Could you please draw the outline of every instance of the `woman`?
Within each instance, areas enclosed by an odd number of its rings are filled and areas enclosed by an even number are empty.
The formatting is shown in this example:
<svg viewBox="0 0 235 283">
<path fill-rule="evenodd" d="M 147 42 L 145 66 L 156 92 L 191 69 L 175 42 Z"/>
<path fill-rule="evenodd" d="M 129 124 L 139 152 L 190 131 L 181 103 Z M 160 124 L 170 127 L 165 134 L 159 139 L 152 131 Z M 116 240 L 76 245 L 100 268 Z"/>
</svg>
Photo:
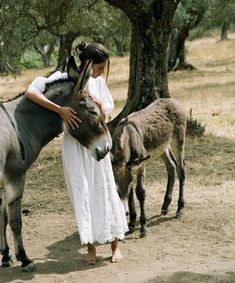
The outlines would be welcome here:
<svg viewBox="0 0 235 283">
<path fill-rule="evenodd" d="M 65 130 L 62 147 L 62 159 L 65 177 L 71 201 L 74 207 L 81 243 L 88 245 L 88 253 L 85 258 L 85 262 L 93 265 L 96 261 L 96 248 L 94 244 L 97 242 L 101 244 L 111 241 L 111 252 L 112 250 L 111 262 L 120 262 L 123 258 L 118 245 L 118 239 L 123 240 L 125 234 L 128 230 L 124 209 L 117 193 L 111 165 L 110 156 L 108 155 L 99 162 L 92 157 L 90 151 L 83 146 Z M 84 44 L 79 45 L 80 52 L 79 56 L 81 63 L 79 67 L 80 71 L 85 67 L 87 60 L 92 60 L 92 74 L 85 89 L 102 108 L 102 112 L 106 115 L 110 113 L 114 106 L 112 98 L 105 81 L 101 76 L 107 63 L 109 64 L 109 55 L 107 50 L 103 45 L 96 43 Z M 51 102 L 43 95 L 42 78 L 33 80 L 26 93 L 27 97 L 40 105 L 58 113 L 64 120 L 69 125 L 74 127 L 79 125 L 79 121 L 73 110 L 68 107 L 61 107 Z M 66 76 L 66 72 L 55 76 Z M 37 86 L 37 80 L 39 81 Z M 45 87 L 45 81 L 43 86 Z"/>
</svg>

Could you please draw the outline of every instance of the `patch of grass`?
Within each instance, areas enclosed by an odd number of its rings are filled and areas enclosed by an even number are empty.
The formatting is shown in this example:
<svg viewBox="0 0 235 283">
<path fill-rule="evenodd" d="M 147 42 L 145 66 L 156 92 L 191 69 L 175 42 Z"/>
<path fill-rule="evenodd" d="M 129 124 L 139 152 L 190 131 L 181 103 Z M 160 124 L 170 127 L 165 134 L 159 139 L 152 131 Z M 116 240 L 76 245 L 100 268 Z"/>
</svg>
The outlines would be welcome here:
<svg viewBox="0 0 235 283">
<path fill-rule="evenodd" d="M 200 137 L 204 135 L 205 131 L 205 125 L 204 125 L 199 121 L 193 118 L 192 115 L 192 109 L 190 109 L 190 116 L 188 120 L 187 121 L 186 135 L 193 137 Z"/>
</svg>

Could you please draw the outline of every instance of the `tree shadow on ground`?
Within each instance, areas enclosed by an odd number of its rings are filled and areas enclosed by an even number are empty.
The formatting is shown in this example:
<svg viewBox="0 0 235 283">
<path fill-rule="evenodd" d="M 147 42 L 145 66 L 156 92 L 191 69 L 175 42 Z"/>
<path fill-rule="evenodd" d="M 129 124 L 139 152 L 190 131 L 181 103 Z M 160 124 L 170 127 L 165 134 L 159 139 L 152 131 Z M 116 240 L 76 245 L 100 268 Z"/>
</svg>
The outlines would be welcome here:
<svg viewBox="0 0 235 283">
<path fill-rule="evenodd" d="M 177 272 L 173 274 L 174 275 L 163 277 L 159 276 L 146 282 L 147 283 L 198 283 L 205 283 L 203 282 L 210 283 L 234 283 L 235 281 L 235 273 L 233 272 L 229 272 L 222 274 L 205 274 L 201 273 L 185 272 Z"/>
<path fill-rule="evenodd" d="M 162 216 L 158 214 L 159 215 L 156 215 L 152 216 L 147 219 L 147 223 L 146 227 L 149 228 L 151 227 L 160 225 L 162 223 L 169 221 L 174 220 L 174 219 L 178 221 L 179 220 L 174 217 L 176 216 Z M 130 233 L 127 232 L 126 235 L 125 241 L 141 239 L 142 238 L 140 234 L 140 221 L 136 221 L 136 226 L 134 232 Z"/>
<path fill-rule="evenodd" d="M 150 227 L 160 225 L 162 223 L 169 221 L 176 220 L 176 217 L 174 216 L 167 216 L 155 215 L 153 216 L 149 218 L 148 217 L 147 227 Z"/>
</svg>

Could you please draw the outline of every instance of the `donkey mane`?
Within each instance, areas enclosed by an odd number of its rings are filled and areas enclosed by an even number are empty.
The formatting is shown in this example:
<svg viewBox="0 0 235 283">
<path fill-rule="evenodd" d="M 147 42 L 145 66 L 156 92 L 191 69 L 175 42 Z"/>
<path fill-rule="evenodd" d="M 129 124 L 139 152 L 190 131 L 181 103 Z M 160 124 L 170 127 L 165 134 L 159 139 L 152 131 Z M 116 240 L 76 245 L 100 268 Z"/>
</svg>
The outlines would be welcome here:
<svg viewBox="0 0 235 283">
<path fill-rule="evenodd" d="M 75 82 L 74 81 L 68 78 L 59 78 L 61 79 L 57 79 L 50 82 L 46 83 L 45 88 L 43 92 L 44 93 L 46 93 L 50 87 L 51 87 L 59 83 L 64 82 L 69 82 L 67 81 L 71 82 Z"/>
<path fill-rule="evenodd" d="M 72 82 L 74 81 L 68 78 L 62 78 L 60 79 L 59 79 L 46 83 L 45 87 L 45 91 L 44 89 L 43 93 L 46 93 L 50 87 L 51 87 L 59 83 L 68 81 Z M 6 100 L 0 100 L 0 103 L 10 102 L 16 100 L 21 97 L 25 94 L 25 91 L 21 91 L 20 93 L 13 97 Z"/>
<path fill-rule="evenodd" d="M 15 100 L 24 95 L 25 93 L 25 91 L 20 92 L 19 94 L 12 98 L 10 98 L 6 100 L 1 100 L 0 103 L 10 102 Z"/>
</svg>

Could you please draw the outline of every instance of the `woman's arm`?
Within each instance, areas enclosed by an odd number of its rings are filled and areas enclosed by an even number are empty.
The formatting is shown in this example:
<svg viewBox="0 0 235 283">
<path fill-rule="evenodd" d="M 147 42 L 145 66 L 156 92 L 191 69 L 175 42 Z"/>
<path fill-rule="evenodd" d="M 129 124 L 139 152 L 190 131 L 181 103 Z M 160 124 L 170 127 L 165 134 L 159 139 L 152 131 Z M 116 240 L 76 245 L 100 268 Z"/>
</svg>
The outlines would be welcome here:
<svg viewBox="0 0 235 283">
<path fill-rule="evenodd" d="M 58 105 L 51 101 L 45 96 L 36 88 L 32 87 L 31 87 L 26 90 L 25 95 L 26 97 L 37 104 L 54 112 L 58 114 L 69 126 L 73 128 L 78 127 L 81 122 L 77 116 L 76 115 L 76 111 L 70 107 L 63 107 L 59 105 Z"/>
</svg>

